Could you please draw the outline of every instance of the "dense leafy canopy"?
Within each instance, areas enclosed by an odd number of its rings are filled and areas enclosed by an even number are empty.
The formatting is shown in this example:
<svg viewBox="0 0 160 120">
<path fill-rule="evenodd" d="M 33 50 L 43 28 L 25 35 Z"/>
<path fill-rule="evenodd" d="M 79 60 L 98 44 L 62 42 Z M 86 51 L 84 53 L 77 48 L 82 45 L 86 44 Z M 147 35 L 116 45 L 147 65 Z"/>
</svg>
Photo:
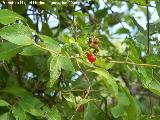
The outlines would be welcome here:
<svg viewBox="0 0 160 120">
<path fill-rule="evenodd" d="M 160 114 L 159 100 L 160 92 L 160 71 L 159 38 L 160 24 L 159 20 L 160 14 L 160 0 L 93 0 L 63 1 L 58 0 L 54 2 L 50 0 L 37 1 L 37 4 L 32 1 L 28 0 L 21 4 L 16 0 L 10 1 L 4 1 L 0 0 L 0 120 L 90 120 L 160 120 Z M 149 9 L 154 9 L 154 12 L 157 12 L 158 20 L 150 21 L 154 13 L 150 13 Z M 90 53 L 90 58 L 86 57 Z M 8 3 L 13 2 L 13 5 Z"/>
</svg>

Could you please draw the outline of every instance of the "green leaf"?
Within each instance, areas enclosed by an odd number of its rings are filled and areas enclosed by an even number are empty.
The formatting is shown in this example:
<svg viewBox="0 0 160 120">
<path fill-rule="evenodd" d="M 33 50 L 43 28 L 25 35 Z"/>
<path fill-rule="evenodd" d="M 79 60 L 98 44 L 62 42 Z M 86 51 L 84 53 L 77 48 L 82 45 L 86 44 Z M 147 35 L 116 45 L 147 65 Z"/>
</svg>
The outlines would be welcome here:
<svg viewBox="0 0 160 120">
<path fill-rule="evenodd" d="M 120 117 L 124 115 L 124 113 L 129 105 L 130 103 L 129 99 L 123 91 L 119 91 L 118 94 L 117 98 L 118 102 L 118 104 L 116 106 L 111 109 L 111 111 L 112 115 L 116 118 Z"/>
<path fill-rule="evenodd" d="M 0 120 L 16 120 L 14 119 L 13 118 L 10 113 L 11 112 L 7 112 L 1 115 L 0 116 Z"/>
<path fill-rule="evenodd" d="M 18 103 L 12 110 L 13 115 L 16 119 L 17 120 L 26 120 L 26 114 L 24 108 L 23 110 L 23 106 L 21 107 Z"/>
<path fill-rule="evenodd" d="M 123 28 L 119 28 L 116 32 L 116 34 L 126 34 L 130 33 L 129 29 L 125 28 L 121 27 Z"/>
<path fill-rule="evenodd" d="M 140 57 L 139 58 L 140 54 L 140 50 L 137 48 L 135 43 L 133 39 L 131 38 L 126 38 L 125 42 L 129 45 L 129 50 L 128 48 L 129 53 L 128 51 L 129 57 L 133 62 L 137 63 L 141 63 L 141 60 L 139 59 Z"/>
<path fill-rule="evenodd" d="M 139 4 L 143 5 L 147 5 L 145 0 L 130 0 L 132 1 Z"/>
<path fill-rule="evenodd" d="M 106 63 L 106 61 L 105 60 L 101 58 L 97 58 L 95 62 L 95 65 L 105 69 L 109 69 L 113 67 L 112 66 L 115 64 L 111 63 Z"/>
<path fill-rule="evenodd" d="M 42 118 L 43 114 L 43 111 L 40 109 L 43 105 L 43 103 L 42 103 L 37 99 L 32 96 L 25 96 L 25 97 L 21 99 L 18 103 L 21 107 L 22 109 L 23 107 L 23 111 L 30 113 L 32 115 L 37 116 L 41 116 Z"/>
<path fill-rule="evenodd" d="M 16 112 L 21 111 L 23 112 L 23 116 L 25 111 L 25 113 L 27 112 L 31 114 L 32 115 L 37 116 L 41 116 L 42 118 L 43 114 L 43 113 L 41 109 L 40 109 L 43 105 L 43 103 L 41 101 L 34 97 L 33 96 L 32 94 L 24 89 L 17 86 L 9 86 L 2 90 L 3 92 L 12 94 L 13 95 L 19 97 L 19 100 L 18 100 L 16 105 L 12 112 L 14 113 L 16 117 L 19 116 L 20 118 L 23 117 L 18 115 L 20 114 Z"/>
<path fill-rule="evenodd" d="M 160 16 L 160 7 L 159 9 L 160 3 L 156 3 L 156 8 L 159 18 Z"/>
<path fill-rule="evenodd" d="M 45 53 L 45 50 L 42 49 L 36 46 L 32 45 L 33 46 L 29 46 L 23 49 L 23 51 L 19 54 L 27 56 L 40 55 Z"/>
<path fill-rule="evenodd" d="M 118 93 L 118 86 L 114 77 L 109 74 L 107 70 L 99 68 L 96 69 L 92 71 L 98 74 L 104 78 L 104 80 L 103 80 L 105 84 L 108 88 L 110 88 L 114 95 L 117 95 Z"/>
<path fill-rule="evenodd" d="M 137 72 L 140 74 L 141 78 L 141 79 L 145 85 L 146 83 L 147 87 L 151 82 L 153 80 L 152 77 L 152 70 L 150 69 L 146 69 L 143 67 L 139 67 Z"/>
<path fill-rule="evenodd" d="M 134 99 L 127 90 L 127 88 L 123 87 L 120 85 L 119 88 L 119 90 L 117 98 L 118 103 L 115 107 L 111 108 L 111 112 L 115 118 L 122 117 L 126 116 L 125 115 L 126 113 L 127 120 L 136 120 L 138 118 L 137 111 L 137 107 L 136 103 Z"/>
<path fill-rule="evenodd" d="M 153 77 L 153 69 L 147 69 L 143 67 L 139 67 L 138 71 L 137 72 L 141 79 L 140 79 L 142 84 L 144 88 L 146 88 L 152 92 L 158 95 L 160 95 L 160 83 L 157 79 Z"/>
<path fill-rule="evenodd" d="M 12 43 L 19 45 L 29 45 L 34 44 L 34 40 L 32 38 L 32 32 L 29 27 L 25 26 L 21 24 L 13 24 L 15 25 L 6 26 L 1 29 L 0 30 L 0 36 L 4 39 Z"/>
<path fill-rule="evenodd" d="M 78 105 L 82 105 L 90 102 L 91 101 L 96 100 L 94 99 L 83 99 L 79 101 L 78 104 Z"/>
<path fill-rule="evenodd" d="M 124 90 L 130 101 L 130 105 L 128 106 L 127 113 L 128 120 L 137 120 L 138 116 L 138 108 L 135 100 L 134 97 L 130 95 L 128 91 L 124 89 Z"/>
<path fill-rule="evenodd" d="M 10 85 L 3 89 L 2 90 L 3 92 L 12 94 L 12 95 L 24 97 L 25 96 L 32 96 L 32 94 L 24 89 L 14 85 L 13 83 L 11 87 Z M 15 80 L 15 79 L 14 78 L 14 80 Z M 17 85 L 17 84 L 16 83 L 16 85 Z"/>
<path fill-rule="evenodd" d="M 49 23 L 43 23 L 42 26 L 42 33 L 48 36 L 53 36 L 52 29 L 51 30 L 48 24 Z"/>
<path fill-rule="evenodd" d="M 104 8 L 104 9 L 99 10 L 95 12 L 96 17 L 100 19 L 100 18 L 104 17 L 107 13 L 108 8 Z"/>
<path fill-rule="evenodd" d="M 81 47 L 78 43 L 75 42 L 70 44 L 72 46 L 70 46 L 74 52 L 78 54 L 82 54 L 83 52 Z"/>
<path fill-rule="evenodd" d="M 61 68 L 68 71 L 74 71 L 74 69 L 72 63 L 68 54 L 64 56 L 59 56 L 59 59 L 61 64 Z"/>
<path fill-rule="evenodd" d="M 138 24 L 138 23 L 133 16 L 132 18 L 131 16 L 131 19 L 133 22 L 137 27 L 140 32 L 144 34 L 142 35 L 146 35 L 146 32 L 142 26 Z"/>
<path fill-rule="evenodd" d="M 50 37 L 48 36 L 43 35 L 39 35 L 39 36 L 42 40 L 43 41 L 42 45 L 47 48 L 54 51 L 55 52 L 60 53 L 61 52 L 61 48 L 58 42 Z"/>
<path fill-rule="evenodd" d="M 36 117 L 30 114 L 26 114 L 26 119 L 29 120 L 35 120 L 36 118 Z"/>
<path fill-rule="evenodd" d="M 3 100 L 0 100 L 0 106 L 8 106 L 11 105 L 7 102 Z"/>
<path fill-rule="evenodd" d="M 61 115 L 57 108 L 55 107 L 54 107 L 50 109 L 47 107 L 44 108 L 45 111 L 44 111 L 46 115 L 46 119 L 49 120 L 62 120 Z"/>
<path fill-rule="evenodd" d="M 96 120 L 97 114 L 97 110 L 96 106 L 92 103 L 88 103 L 86 110 L 85 108 L 84 116 L 84 120 Z"/>
<path fill-rule="evenodd" d="M 0 44 L 0 60 L 6 60 L 10 59 L 10 58 L 15 56 L 16 54 L 21 52 L 23 48 L 23 46 L 18 46 L 14 44 L 7 42 L 3 42 L 5 43 Z"/>
<path fill-rule="evenodd" d="M 61 73 L 61 64 L 58 56 L 54 55 L 53 54 L 50 62 L 50 86 L 51 88 L 59 77 Z"/>
<path fill-rule="evenodd" d="M 77 62 L 82 64 L 88 67 L 92 68 L 96 68 L 95 65 L 85 60 L 79 59 L 77 59 Z"/>
<path fill-rule="evenodd" d="M 108 23 L 108 26 L 113 26 L 119 23 L 122 15 L 124 14 L 122 13 L 120 13 L 116 12 L 112 14 L 108 14 L 105 18 L 104 16 L 104 20 L 105 24 Z"/>
<path fill-rule="evenodd" d="M 21 16 L 18 14 L 14 12 L 7 9 L 3 9 L 1 10 L 0 11 L 0 17 L 1 15 L 0 19 L 0 23 L 4 24 L 5 25 L 15 22 L 17 20 L 22 20 L 26 22 L 26 19 Z"/>
<path fill-rule="evenodd" d="M 73 94 L 71 93 L 65 93 L 67 94 L 63 94 L 63 96 L 66 100 L 67 101 L 73 103 L 75 105 L 76 105 L 75 98 Z"/>
<path fill-rule="evenodd" d="M 49 113 L 49 117 L 48 120 L 61 120 L 61 116 L 59 111 L 54 107 L 52 110 L 53 111 Z"/>
</svg>

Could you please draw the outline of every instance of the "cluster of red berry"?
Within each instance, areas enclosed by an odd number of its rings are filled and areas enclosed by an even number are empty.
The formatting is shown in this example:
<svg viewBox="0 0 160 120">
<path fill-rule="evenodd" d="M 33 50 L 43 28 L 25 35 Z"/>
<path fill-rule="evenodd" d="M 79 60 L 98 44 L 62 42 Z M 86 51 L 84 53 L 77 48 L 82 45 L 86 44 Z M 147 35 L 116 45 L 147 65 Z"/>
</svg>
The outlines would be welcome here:
<svg viewBox="0 0 160 120">
<path fill-rule="evenodd" d="M 93 38 L 91 39 L 90 37 L 89 42 L 89 46 L 94 49 L 94 53 L 99 51 L 99 42 L 100 42 L 98 38 Z M 96 57 L 93 53 L 89 52 L 87 52 L 87 56 L 88 60 L 92 63 L 96 61 Z"/>
<path fill-rule="evenodd" d="M 91 53 L 87 53 L 87 57 L 90 62 L 92 63 L 96 61 L 96 56 L 95 55 Z"/>
</svg>

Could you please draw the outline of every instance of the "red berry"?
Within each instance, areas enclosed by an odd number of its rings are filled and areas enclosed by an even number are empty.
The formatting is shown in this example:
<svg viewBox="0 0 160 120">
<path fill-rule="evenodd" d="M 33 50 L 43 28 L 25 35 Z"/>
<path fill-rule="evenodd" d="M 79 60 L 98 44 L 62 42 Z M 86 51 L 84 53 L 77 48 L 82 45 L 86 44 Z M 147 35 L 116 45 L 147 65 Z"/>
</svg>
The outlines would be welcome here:
<svg viewBox="0 0 160 120">
<path fill-rule="evenodd" d="M 96 56 L 95 55 L 91 53 L 87 53 L 87 57 L 90 62 L 92 63 L 96 61 Z"/>
</svg>

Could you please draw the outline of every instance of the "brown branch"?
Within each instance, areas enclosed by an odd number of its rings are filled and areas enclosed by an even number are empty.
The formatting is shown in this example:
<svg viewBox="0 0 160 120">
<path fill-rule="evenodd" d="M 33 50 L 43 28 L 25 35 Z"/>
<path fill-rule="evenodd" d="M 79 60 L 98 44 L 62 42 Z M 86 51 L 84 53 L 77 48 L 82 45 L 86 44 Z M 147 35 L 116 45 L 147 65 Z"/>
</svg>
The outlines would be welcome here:
<svg viewBox="0 0 160 120">
<path fill-rule="evenodd" d="M 16 61 L 17 71 L 16 75 L 17 73 L 17 82 L 20 84 L 18 85 L 22 87 L 23 85 L 22 76 L 21 75 L 20 62 L 19 54 L 16 55 Z"/>
<path fill-rule="evenodd" d="M 149 12 L 149 7 L 147 5 L 147 45 L 146 50 L 147 54 L 150 54 L 150 32 L 149 19 L 150 19 Z M 148 0 L 146 0 L 146 4 L 148 4 Z"/>
</svg>

